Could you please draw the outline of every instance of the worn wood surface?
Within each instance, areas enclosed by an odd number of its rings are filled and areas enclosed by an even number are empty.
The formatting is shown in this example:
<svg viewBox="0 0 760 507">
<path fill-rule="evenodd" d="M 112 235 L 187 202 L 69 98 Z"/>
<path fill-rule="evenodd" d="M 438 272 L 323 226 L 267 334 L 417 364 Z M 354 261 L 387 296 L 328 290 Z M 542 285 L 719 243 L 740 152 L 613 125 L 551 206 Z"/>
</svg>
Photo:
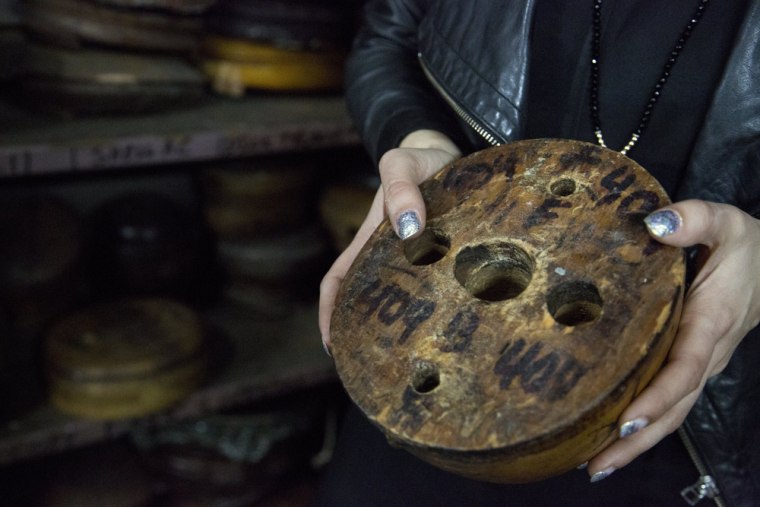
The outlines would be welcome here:
<svg viewBox="0 0 760 507">
<path fill-rule="evenodd" d="M 291 301 L 286 319 L 258 319 L 252 312 L 228 306 L 214 308 L 203 314 L 204 327 L 208 328 L 211 368 L 209 381 L 173 407 L 149 416 L 116 420 L 85 419 L 66 415 L 48 403 L 24 413 L 17 414 L 14 419 L 0 421 L 0 465 L 32 459 L 121 437 L 136 429 L 203 416 L 209 413 L 270 399 L 334 382 L 336 377 L 332 361 L 323 352 L 316 329 L 317 305 L 294 305 Z"/>
<path fill-rule="evenodd" d="M 268 236 L 299 228 L 312 221 L 314 211 L 316 207 L 315 199 L 310 198 L 317 178 L 313 162 L 305 157 L 280 157 L 271 159 L 238 161 L 207 169 L 202 174 L 202 189 L 204 197 L 204 218 L 219 239 L 236 241 L 258 239 L 263 235 Z"/>
<path fill-rule="evenodd" d="M 28 0 L 24 5 L 25 27 L 38 38 L 63 47 L 78 48 L 90 45 L 102 45 L 138 51 L 153 51 L 191 54 L 199 49 L 204 27 L 203 17 L 194 15 L 187 16 L 147 9 L 125 9 L 102 4 L 97 2 L 77 0 Z"/>
<path fill-rule="evenodd" d="M 427 230 L 415 240 L 398 241 L 387 221 L 380 226 L 362 250 L 343 282 L 332 321 L 332 348 L 338 373 L 349 395 L 392 442 L 445 469 L 479 479 L 501 482 L 526 482 L 562 473 L 586 461 L 615 439 L 619 414 L 650 380 L 666 356 L 679 319 L 684 287 L 684 255 L 680 249 L 665 247 L 650 238 L 641 219 L 669 201 L 659 184 L 639 165 L 616 152 L 578 141 L 534 140 L 513 143 L 485 150 L 454 162 L 421 186 L 428 210 Z"/>
<path fill-rule="evenodd" d="M 170 299 L 153 298 L 149 299 L 128 299 L 100 304 L 83 309 L 64 318 L 53 326 L 44 339 L 45 372 L 49 382 L 49 394 L 52 404 L 65 413 L 81 417 L 99 419 L 118 419 L 147 415 L 169 407 L 188 395 L 203 382 L 206 368 L 203 331 L 200 319 L 192 309 Z"/>
</svg>

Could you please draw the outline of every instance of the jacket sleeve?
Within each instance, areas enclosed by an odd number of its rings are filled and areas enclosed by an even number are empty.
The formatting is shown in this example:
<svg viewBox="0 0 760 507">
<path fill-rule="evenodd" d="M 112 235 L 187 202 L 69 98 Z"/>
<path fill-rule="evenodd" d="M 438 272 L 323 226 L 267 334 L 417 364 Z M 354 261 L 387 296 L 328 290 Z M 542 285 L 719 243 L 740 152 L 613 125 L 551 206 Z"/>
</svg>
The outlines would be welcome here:
<svg viewBox="0 0 760 507">
<path fill-rule="evenodd" d="M 420 129 L 433 129 L 445 133 L 457 143 L 463 135 L 454 114 L 428 82 L 418 61 L 417 28 L 427 9 L 428 0 L 370 0 L 364 7 L 364 22 L 358 33 L 346 64 L 345 89 L 348 110 L 369 153 L 376 162 L 388 150 L 397 146 L 408 133 Z"/>
</svg>

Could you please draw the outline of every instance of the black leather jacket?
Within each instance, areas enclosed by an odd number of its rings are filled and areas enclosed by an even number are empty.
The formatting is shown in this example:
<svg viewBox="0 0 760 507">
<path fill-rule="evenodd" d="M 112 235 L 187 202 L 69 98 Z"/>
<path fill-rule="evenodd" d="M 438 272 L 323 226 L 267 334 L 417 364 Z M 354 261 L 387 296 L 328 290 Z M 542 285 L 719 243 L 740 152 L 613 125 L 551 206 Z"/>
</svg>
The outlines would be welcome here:
<svg viewBox="0 0 760 507">
<path fill-rule="evenodd" d="M 365 27 L 360 33 L 347 66 L 346 93 L 350 111 L 371 155 L 377 159 L 411 131 L 424 128 L 443 131 L 465 149 L 485 148 L 484 140 L 497 143 L 520 138 L 524 123 L 533 0 L 494 1 L 486 0 L 386 0 L 367 3 Z M 760 0 L 749 0 L 747 12 L 715 94 L 674 200 L 696 198 L 732 204 L 760 219 Z M 703 474 L 713 477 L 720 492 L 715 501 L 722 505 L 760 507 L 760 334 L 757 327 L 743 340 L 725 371 L 710 380 L 681 430 Z"/>
</svg>

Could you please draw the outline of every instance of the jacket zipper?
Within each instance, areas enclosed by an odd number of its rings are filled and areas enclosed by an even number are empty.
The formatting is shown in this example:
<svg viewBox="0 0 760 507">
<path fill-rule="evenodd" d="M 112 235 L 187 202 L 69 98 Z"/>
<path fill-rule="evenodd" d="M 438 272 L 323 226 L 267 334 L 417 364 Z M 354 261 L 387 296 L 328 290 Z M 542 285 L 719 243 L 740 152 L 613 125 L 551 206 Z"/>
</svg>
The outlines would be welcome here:
<svg viewBox="0 0 760 507">
<path fill-rule="evenodd" d="M 720 496 L 720 492 L 714 479 L 708 472 L 707 468 L 698 453 L 691 439 L 683 427 L 679 427 L 678 433 L 687 451 L 699 474 L 698 480 L 693 484 L 685 488 L 681 491 L 681 495 L 688 504 L 693 506 L 705 498 L 712 499 L 718 507 L 726 507 L 725 503 Z"/>
<path fill-rule="evenodd" d="M 494 146 L 502 144 L 500 140 L 487 129 L 484 127 L 459 105 L 441 85 L 429 70 L 422 58 L 421 53 L 418 53 L 418 59 L 425 75 L 436 90 L 462 120 L 490 144 Z"/>
</svg>

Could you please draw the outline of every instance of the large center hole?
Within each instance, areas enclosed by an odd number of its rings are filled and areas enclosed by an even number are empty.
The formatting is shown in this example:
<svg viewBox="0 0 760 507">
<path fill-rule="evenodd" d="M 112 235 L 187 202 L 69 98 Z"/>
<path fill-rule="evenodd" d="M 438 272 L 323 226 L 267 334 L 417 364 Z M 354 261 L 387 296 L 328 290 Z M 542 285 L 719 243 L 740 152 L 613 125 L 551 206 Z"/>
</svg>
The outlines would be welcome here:
<svg viewBox="0 0 760 507">
<path fill-rule="evenodd" d="M 424 394 L 431 392 L 439 386 L 440 382 L 439 371 L 437 365 L 429 361 L 423 360 L 418 360 L 413 363 L 411 378 L 411 383 L 412 387 L 417 393 Z"/>
<path fill-rule="evenodd" d="M 475 297 L 488 301 L 503 301 L 516 297 L 526 289 L 532 278 L 534 263 L 531 257 L 521 248 L 513 244 L 503 242 L 466 247 L 456 256 L 455 269 L 455 278 Z"/>
<path fill-rule="evenodd" d="M 558 323 L 568 326 L 574 326 L 596 320 L 601 315 L 603 304 L 602 299 L 596 287 L 592 283 L 576 281 L 562 283 L 551 290 L 547 297 L 547 304 L 549 312 Z"/>
<path fill-rule="evenodd" d="M 414 265 L 427 265 L 432 264 L 440 260 L 447 254 L 450 247 L 450 240 L 440 231 L 433 228 L 427 228 L 418 236 L 404 241 L 404 252 L 405 256 L 410 263 Z"/>
</svg>

